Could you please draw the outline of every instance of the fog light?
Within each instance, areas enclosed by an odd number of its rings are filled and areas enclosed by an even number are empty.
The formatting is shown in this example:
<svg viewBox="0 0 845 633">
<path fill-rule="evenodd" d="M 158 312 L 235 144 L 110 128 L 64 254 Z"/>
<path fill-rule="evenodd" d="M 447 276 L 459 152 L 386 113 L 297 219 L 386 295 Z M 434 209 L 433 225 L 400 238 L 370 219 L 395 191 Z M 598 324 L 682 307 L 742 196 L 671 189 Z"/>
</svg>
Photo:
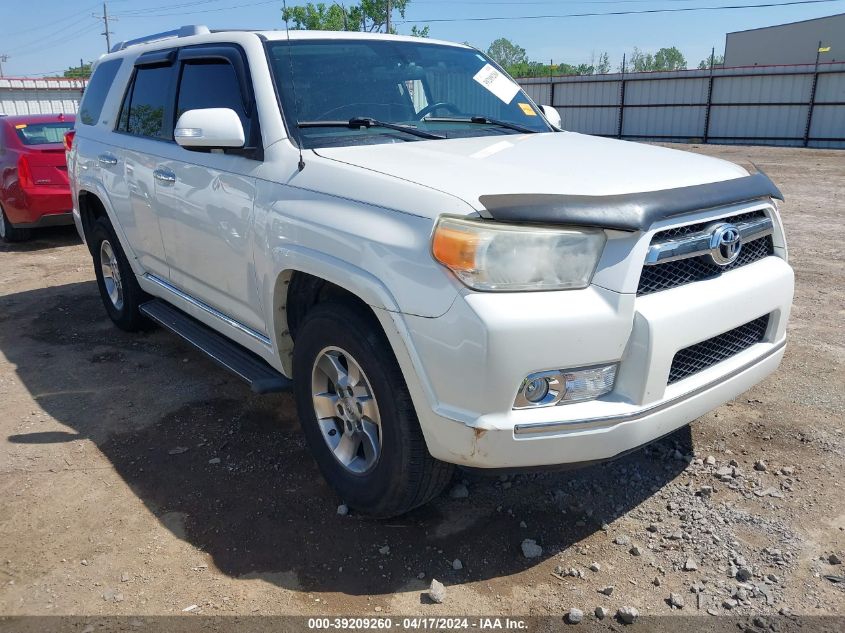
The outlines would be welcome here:
<svg viewBox="0 0 845 633">
<path fill-rule="evenodd" d="M 523 380 L 516 397 L 513 409 L 519 409 L 548 406 L 594 399 L 611 391 L 614 386 L 617 364 L 570 370 L 563 370 L 539 372 L 530 375 Z"/>
<path fill-rule="evenodd" d="M 532 403 L 537 403 L 542 401 L 549 393 L 549 381 L 545 378 L 538 378 L 528 382 L 523 391 L 526 400 Z"/>
</svg>

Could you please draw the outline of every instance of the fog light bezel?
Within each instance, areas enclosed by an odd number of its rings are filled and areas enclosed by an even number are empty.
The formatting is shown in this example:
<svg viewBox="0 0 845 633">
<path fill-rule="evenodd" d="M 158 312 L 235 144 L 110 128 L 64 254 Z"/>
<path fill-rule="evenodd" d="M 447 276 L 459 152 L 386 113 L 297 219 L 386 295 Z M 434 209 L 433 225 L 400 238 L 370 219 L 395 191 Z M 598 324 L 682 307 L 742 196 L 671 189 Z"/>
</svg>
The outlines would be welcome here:
<svg viewBox="0 0 845 633">
<path fill-rule="evenodd" d="M 515 410 L 533 409 L 593 400 L 613 391 L 618 370 L 619 362 L 574 368 L 534 372 L 525 377 L 520 385 L 515 398 L 513 408 Z M 531 383 L 544 378 L 548 384 L 548 393 L 544 398 L 536 402 L 529 400 L 525 394 L 526 390 Z M 604 383 L 599 389 L 589 390 L 576 390 L 572 388 L 574 383 L 579 380 L 595 380 L 604 378 Z M 607 377 L 608 372 L 610 376 L 609 383 Z"/>
</svg>

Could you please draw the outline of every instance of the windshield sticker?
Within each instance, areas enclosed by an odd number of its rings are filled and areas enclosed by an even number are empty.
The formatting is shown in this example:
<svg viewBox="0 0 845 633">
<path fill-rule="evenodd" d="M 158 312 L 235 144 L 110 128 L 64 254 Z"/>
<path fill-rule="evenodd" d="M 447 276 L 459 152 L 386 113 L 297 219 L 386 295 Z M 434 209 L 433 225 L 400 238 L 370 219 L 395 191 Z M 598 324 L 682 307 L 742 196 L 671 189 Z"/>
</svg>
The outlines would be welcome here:
<svg viewBox="0 0 845 633">
<path fill-rule="evenodd" d="M 486 64 L 480 71 L 474 75 L 473 79 L 480 84 L 505 103 L 509 104 L 520 90 L 519 86 L 514 83 L 490 64 Z"/>
<path fill-rule="evenodd" d="M 518 105 L 524 114 L 528 116 L 537 116 L 537 115 L 533 108 L 529 104 L 520 102 Z"/>
</svg>

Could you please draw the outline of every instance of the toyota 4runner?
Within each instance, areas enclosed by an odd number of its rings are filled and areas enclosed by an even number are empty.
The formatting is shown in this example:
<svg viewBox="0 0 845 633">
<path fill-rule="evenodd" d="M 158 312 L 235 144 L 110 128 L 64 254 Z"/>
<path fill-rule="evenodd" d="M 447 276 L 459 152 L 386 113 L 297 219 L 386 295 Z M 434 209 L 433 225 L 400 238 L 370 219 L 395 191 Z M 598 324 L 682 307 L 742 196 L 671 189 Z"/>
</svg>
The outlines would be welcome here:
<svg viewBox="0 0 845 633">
<path fill-rule="evenodd" d="M 434 497 L 450 479 L 454 465 L 491 469 L 525 469 L 608 459 L 664 436 L 746 390 L 776 369 L 783 355 L 794 281 L 777 206 L 780 192 L 762 172 L 692 153 L 565 132 L 555 109 L 537 105 L 491 59 L 469 46 L 409 37 L 323 32 L 213 32 L 204 27 L 187 27 L 119 44 L 98 62 L 66 144 L 76 224 L 92 255 L 98 286 L 109 317 L 123 330 L 139 330 L 153 321 L 171 329 L 263 393 L 292 388 L 306 440 L 325 478 L 349 506 L 381 517 L 402 513 Z"/>
</svg>

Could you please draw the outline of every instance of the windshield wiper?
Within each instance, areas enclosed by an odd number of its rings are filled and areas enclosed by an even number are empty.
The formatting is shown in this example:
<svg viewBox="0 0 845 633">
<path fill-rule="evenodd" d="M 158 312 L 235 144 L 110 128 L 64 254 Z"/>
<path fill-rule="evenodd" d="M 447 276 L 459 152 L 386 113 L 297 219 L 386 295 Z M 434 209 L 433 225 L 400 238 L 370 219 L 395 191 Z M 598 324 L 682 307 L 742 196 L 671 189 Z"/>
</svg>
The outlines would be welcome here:
<svg viewBox="0 0 845 633">
<path fill-rule="evenodd" d="M 344 127 L 352 129 L 357 128 L 383 128 L 407 133 L 421 138 L 442 140 L 447 137 L 430 133 L 411 126 L 379 121 L 373 118 L 367 117 L 354 117 L 346 121 L 303 121 L 298 123 L 298 128 L 340 127 Z"/>
<path fill-rule="evenodd" d="M 484 116 L 476 115 L 467 118 L 457 117 L 426 117 L 424 121 L 482 124 L 492 125 L 509 129 L 522 133 L 538 133 L 538 131 L 521 125 Z"/>
</svg>

